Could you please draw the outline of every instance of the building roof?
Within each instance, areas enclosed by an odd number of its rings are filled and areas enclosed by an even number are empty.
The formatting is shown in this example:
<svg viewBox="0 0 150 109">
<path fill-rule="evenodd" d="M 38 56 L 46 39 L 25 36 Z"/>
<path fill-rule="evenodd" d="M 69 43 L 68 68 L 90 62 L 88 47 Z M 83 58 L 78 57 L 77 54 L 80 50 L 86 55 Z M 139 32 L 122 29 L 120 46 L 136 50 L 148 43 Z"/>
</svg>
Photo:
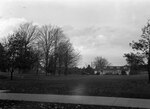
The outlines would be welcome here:
<svg viewBox="0 0 150 109">
<path fill-rule="evenodd" d="M 105 70 L 125 70 L 129 68 L 128 66 L 108 66 L 103 69 Z"/>
</svg>

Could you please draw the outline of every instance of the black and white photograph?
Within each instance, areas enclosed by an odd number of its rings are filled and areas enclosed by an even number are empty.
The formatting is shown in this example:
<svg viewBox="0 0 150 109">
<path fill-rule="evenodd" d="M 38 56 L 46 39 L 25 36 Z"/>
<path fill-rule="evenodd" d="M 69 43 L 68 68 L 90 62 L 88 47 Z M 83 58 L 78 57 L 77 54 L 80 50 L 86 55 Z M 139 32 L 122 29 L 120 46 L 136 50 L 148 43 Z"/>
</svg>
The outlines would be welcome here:
<svg viewBox="0 0 150 109">
<path fill-rule="evenodd" d="M 150 0 L 0 0 L 0 109 L 150 109 Z"/>
</svg>

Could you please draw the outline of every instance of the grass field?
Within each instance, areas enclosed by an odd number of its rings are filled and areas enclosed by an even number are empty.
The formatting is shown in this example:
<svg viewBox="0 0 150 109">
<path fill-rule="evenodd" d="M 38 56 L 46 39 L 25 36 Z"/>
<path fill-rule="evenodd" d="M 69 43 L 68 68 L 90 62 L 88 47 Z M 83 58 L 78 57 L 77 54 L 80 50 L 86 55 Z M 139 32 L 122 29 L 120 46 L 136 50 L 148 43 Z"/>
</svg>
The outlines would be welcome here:
<svg viewBox="0 0 150 109">
<path fill-rule="evenodd" d="M 102 76 L 96 75 L 70 75 L 68 76 L 58 76 L 54 77 L 50 76 L 46 77 L 47 76 L 43 76 L 37 79 L 30 78 L 30 79 L 25 78 L 21 79 L 17 78 L 12 81 L 8 79 L 1 79 L 0 82 L 0 89 L 10 90 L 10 92 L 25 93 L 37 93 L 52 94 L 56 94 L 75 95 L 81 95 L 100 96 L 118 97 L 137 98 L 150 98 L 150 84 L 147 84 L 147 75 L 134 75 L 130 76 L 116 75 L 106 75 Z"/>
</svg>

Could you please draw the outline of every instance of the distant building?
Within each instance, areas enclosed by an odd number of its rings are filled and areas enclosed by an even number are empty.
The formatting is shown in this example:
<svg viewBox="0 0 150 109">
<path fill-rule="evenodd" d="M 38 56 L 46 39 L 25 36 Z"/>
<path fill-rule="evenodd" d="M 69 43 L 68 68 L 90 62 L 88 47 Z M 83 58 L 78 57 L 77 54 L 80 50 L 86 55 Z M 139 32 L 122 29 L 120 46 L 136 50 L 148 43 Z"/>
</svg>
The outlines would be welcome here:
<svg viewBox="0 0 150 109">
<path fill-rule="evenodd" d="M 95 71 L 95 73 L 99 73 L 101 75 L 129 75 L 130 73 L 130 67 L 128 66 L 108 66 L 103 69 L 98 71 Z"/>
</svg>

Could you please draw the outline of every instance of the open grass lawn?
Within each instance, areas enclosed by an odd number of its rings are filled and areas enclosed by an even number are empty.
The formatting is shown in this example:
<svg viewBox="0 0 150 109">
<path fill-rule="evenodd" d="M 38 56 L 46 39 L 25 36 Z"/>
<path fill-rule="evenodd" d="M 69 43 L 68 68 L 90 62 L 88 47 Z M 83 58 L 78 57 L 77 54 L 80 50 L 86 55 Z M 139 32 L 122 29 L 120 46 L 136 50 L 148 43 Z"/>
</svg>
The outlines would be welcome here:
<svg viewBox="0 0 150 109">
<path fill-rule="evenodd" d="M 123 107 L 108 106 L 104 106 L 88 105 L 72 104 L 70 104 L 56 103 L 52 103 L 36 102 L 20 101 L 6 101 L 0 100 L 0 108 L 3 109 L 139 109 L 139 108 Z"/>
<path fill-rule="evenodd" d="M 38 79 L 32 79 L 34 80 L 28 79 L 15 79 L 12 81 L 8 79 L 1 79 L 0 82 L 0 89 L 10 90 L 10 92 L 25 93 L 36 93 L 53 94 L 57 94 L 76 95 L 81 95 L 100 96 L 118 97 L 141 98 L 150 98 L 150 84 L 147 84 L 147 75 L 135 75 L 131 76 L 115 75 L 106 75 L 102 76 L 96 75 L 71 75 L 67 76 L 53 77 L 49 76 L 47 77 L 43 76 Z"/>
</svg>

